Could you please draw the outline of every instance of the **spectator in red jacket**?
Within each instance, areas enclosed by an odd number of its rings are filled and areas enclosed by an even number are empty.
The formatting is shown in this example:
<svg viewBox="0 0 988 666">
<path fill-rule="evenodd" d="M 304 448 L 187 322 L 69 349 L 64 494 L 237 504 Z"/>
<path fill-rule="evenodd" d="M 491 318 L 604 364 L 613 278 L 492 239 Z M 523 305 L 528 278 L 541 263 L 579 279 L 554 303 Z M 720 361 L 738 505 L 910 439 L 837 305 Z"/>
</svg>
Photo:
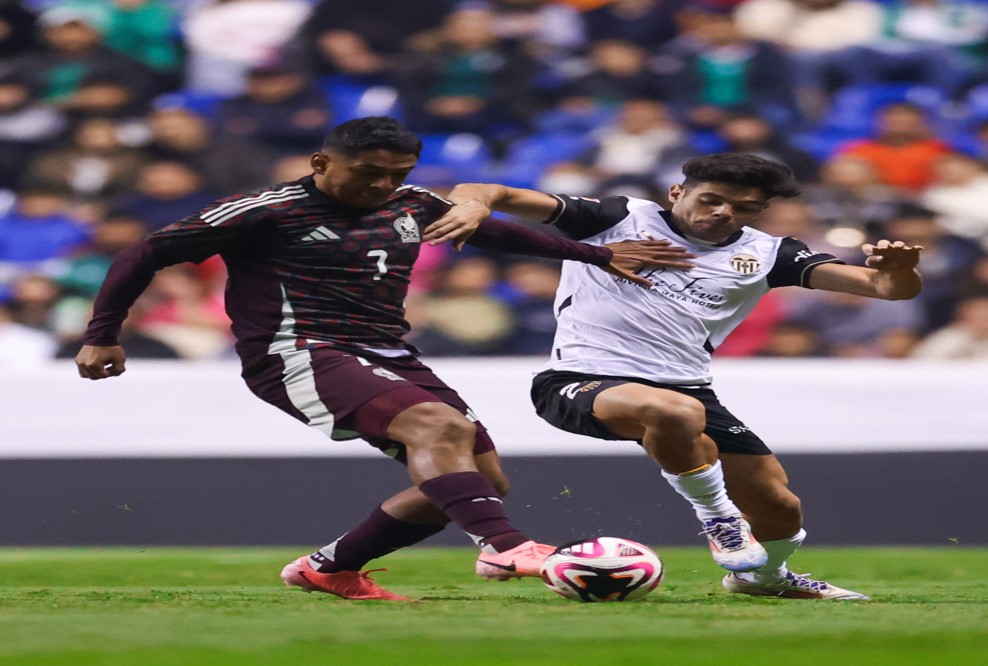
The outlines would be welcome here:
<svg viewBox="0 0 988 666">
<path fill-rule="evenodd" d="M 859 157 L 871 163 L 878 173 L 880 182 L 913 192 L 921 190 L 930 184 L 933 177 L 933 165 L 939 158 L 952 152 L 949 146 L 943 141 L 933 137 L 924 111 L 918 106 L 907 103 L 895 103 L 881 108 L 877 113 L 877 134 L 872 138 L 848 142 L 838 151 L 842 154 Z"/>
</svg>

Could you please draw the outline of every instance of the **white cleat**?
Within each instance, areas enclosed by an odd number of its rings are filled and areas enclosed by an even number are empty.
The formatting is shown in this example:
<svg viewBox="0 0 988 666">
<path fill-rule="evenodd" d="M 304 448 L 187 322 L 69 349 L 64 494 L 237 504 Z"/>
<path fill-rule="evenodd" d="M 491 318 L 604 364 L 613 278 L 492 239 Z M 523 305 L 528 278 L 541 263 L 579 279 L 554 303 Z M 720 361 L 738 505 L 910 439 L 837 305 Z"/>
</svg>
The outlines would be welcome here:
<svg viewBox="0 0 988 666">
<path fill-rule="evenodd" d="M 866 595 L 837 587 L 824 581 L 813 580 L 806 575 L 787 572 L 784 578 L 770 582 L 757 582 L 748 580 L 742 575 L 732 573 L 725 576 L 723 580 L 723 587 L 730 592 L 755 596 L 767 596 L 792 599 L 868 600 L 871 598 Z"/>
<path fill-rule="evenodd" d="M 749 523 L 740 517 L 712 518 L 702 523 L 703 533 L 708 540 L 714 561 L 723 568 L 733 572 L 742 572 L 754 570 L 765 565 L 769 555 L 752 535 Z"/>
</svg>

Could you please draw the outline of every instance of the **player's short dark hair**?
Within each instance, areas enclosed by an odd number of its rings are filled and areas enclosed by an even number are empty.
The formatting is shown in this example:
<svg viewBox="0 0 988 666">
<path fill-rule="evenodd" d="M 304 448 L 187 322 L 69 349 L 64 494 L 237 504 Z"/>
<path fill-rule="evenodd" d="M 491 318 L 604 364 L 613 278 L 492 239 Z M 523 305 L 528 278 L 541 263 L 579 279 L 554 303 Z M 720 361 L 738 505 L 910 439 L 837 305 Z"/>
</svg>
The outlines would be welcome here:
<svg viewBox="0 0 988 666">
<path fill-rule="evenodd" d="M 716 153 L 688 160 L 681 169 L 686 178 L 683 185 L 687 190 L 697 184 L 705 182 L 716 183 L 725 183 L 761 189 L 768 198 L 777 197 L 789 198 L 797 196 L 800 192 L 799 185 L 791 169 L 783 163 L 746 153 Z"/>
<path fill-rule="evenodd" d="M 383 116 L 374 116 L 354 119 L 340 124 L 333 128 L 323 141 L 323 150 L 331 151 L 351 157 L 362 151 L 368 150 L 383 149 L 399 153 L 413 154 L 417 157 L 421 154 L 422 142 L 418 136 L 406 128 L 394 118 Z"/>
</svg>

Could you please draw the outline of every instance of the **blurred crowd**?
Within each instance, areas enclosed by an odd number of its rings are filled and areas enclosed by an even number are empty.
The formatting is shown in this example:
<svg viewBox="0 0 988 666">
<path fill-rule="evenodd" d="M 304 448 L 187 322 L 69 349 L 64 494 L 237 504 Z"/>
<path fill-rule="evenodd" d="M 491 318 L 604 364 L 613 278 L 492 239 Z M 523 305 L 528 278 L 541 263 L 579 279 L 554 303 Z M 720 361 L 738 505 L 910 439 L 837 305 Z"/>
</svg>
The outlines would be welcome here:
<svg viewBox="0 0 988 666">
<path fill-rule="evenodd" d="M 805 187 L 801 198 L 774 202 L 758 225 L 771 234 L 796 236 L 813 248 L 859 264 L 861 243 L 888 237 L 924 246 L 925 292 L 910 302 L 883 302 L 826 293 L 773 290 L 716 356 L 902 358 L 988 358 L 988 1 L 938 0 L 220 0 L 0 0 L 0 369 L 74 356 L 96 292 L 116 251 L 217 198 L 302 176 L 329 126 L 362 115 L 394 115 L 422 136 L 426 147 L 411 181 L 442 193 L 461 181 L 496 182 L 576 195 L 626 194 L 662 202 L 684 159 L 724 149 L 754 153 L 789 163 Z M 428 355 L 546 354 L 555 330 L 551 304 L 560 269 L 556 263 L 424 246 L 407 304 L 413 342 Z M 223 298 L 224 266 L 215 259 L 163 270 L 130 314 L 121 340 L 131 357 L 207 359 L 232 355 Z"/>
</svg>

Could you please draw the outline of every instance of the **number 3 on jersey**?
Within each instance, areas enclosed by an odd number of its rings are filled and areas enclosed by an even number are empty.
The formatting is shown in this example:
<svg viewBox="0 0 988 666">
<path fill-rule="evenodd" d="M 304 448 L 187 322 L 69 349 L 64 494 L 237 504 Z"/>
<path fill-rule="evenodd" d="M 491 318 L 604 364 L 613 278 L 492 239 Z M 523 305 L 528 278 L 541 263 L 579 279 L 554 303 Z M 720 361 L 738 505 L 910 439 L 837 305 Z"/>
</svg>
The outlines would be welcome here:
<svg viewBox="0 0 988 666">
<path fill-rule="evenodd" d="M 380 280 L 382 276 L 388 272 L 388 268 L 386 262 L 388 254 L 385 250 L 376 250 L 368 251 L 367 256 L 377 259 L 377 274 L 373 275 L 373 280 Z"/>
</svg>

